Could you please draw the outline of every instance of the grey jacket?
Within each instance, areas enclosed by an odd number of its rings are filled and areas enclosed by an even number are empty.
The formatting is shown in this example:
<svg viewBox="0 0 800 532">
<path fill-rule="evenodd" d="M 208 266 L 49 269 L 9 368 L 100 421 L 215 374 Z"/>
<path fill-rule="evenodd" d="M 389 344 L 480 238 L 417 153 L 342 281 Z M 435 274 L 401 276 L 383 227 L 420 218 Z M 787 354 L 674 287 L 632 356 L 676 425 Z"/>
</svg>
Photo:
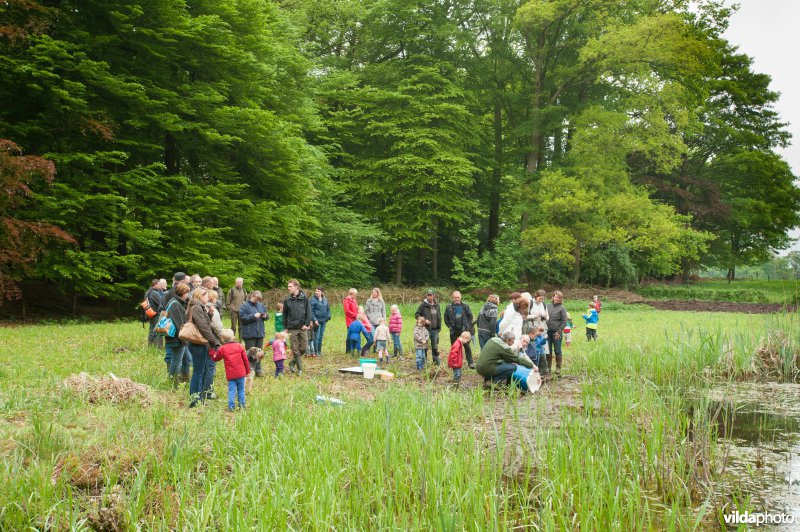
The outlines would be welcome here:
<svg viewBox="0 0 800 532">
<path fill-rule="evenodd" d="M 386 309 L 384 300 L 368 298 L 364 308 L 367 319 L 373 326 L 377 326 L 380 318 L 386 319 Z"/>
<path fill-rule="evenodd" d="M 562 331 L 567 322 L 567 312 L 563 304 L 559 304 L 547 303 L 547 312 L 549 316 L 547 323 L 548 331 L 553 332 Z"/>
</svg>

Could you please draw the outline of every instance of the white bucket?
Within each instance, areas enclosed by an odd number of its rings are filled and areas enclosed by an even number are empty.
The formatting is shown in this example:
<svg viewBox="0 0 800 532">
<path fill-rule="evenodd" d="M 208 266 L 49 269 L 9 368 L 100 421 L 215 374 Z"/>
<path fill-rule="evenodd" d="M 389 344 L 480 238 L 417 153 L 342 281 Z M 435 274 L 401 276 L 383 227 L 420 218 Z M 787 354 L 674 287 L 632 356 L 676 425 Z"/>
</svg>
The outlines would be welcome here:
<svg viewBox="0 0 800 532">
<path fill-rule="evenodd" d="M 361 365 L 362 367 L 364 378 L 368 379 L 372 379 L 374 378 L 377 365 L 376 363 L 366 363 Z"/>
</svg>

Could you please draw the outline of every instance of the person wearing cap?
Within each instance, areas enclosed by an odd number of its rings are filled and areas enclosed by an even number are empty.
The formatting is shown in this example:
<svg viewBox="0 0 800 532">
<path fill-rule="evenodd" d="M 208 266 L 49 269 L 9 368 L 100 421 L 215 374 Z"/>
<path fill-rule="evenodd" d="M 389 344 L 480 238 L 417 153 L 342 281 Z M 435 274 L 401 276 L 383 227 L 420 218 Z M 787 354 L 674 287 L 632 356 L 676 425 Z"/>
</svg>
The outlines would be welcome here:
<svg viewBox="0 0 800 532">
<path fill-rule="evenodd" d="M 266 335 L 264 322 L 270 318 L 268 312 L 262 301 L 262 295 L 260 291 L 256 290 L 249 295 L 249 300 L 242 303 L 238 310 L 238 317 L 241 323 L 241 327 L 240 331 L 242 338 L 245 342 L 245 349 L 248 350 L 253 346 L 263 350 L 264 339 Z M 259 359 L 255 364 L 253 369 L 258 377 L 263 376 L 263 370 L 261 366 L 261 362 Z"/>
<path fill-rule="evenodd" d="M 435 299 L 433 290 L 428 290 L 425 298 L 419 306 L 415 314 L 415 318 L 423 317 L 425 321 L 425 325 L 428 330 L 429 334 L 433 363 L 440 366 L 440 361 L 438 351 L 438 338 L 441 327 L 441 309 L 439 304 Z"/>
<path fill-rule="evenodd" d="M 231 330 L 236 334 L 240 319 L 240 308 L 243 303 L 248 300 L 248 294 L 243 287 L 243 278 L 239 277 L 235 281 L 235 286 L 230 289 L 227 295 L 226 302 L 226 306 L 230 312 L 231 326 Z M 239 330 L 239 335 L 241 339 L 241 331 Z"/>
</svg>

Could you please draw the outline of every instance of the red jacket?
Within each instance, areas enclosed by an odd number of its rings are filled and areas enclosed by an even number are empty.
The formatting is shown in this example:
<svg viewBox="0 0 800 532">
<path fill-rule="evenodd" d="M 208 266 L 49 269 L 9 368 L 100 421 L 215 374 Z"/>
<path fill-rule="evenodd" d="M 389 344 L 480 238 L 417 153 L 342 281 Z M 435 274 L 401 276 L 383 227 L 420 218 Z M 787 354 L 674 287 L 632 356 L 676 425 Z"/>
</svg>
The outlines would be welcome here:
<svg viewBox="0 0 800 532">
<path fill-rule="evenodd" d="M 399 333 L 402 331 L 402 327 L 403 323 L 401 314 L 399 312 L 391 314 L 389 321 L 389 329 L 390 333 Z"/>
<path fill-rule="evenodd" d="M 349 327 L 356 318 L 358 313 L 358 304 L 356 300 L 352 300 L 346 297 L 343 301 L 344 310 L 345 316 L 346 326 Z"/>
<path fill-rule="evenodd" d="M 462 368 L 463 364 L 463 359 L 464 345 L 460 339 L 456 339 L 450 350 L 447 361 L 449 367 L 455 369 Z"/>
<path fill-rule="evenodd" d="M 224 344 L 215 352 L 211 350 L 210 355 L 214 361 L 224 360 L 225 371 L 227 380 L 233 380 L 247 376 L 250 371 L 250 367 L 245 350 L 238 342 L 232 341 Z"/>
</svg>

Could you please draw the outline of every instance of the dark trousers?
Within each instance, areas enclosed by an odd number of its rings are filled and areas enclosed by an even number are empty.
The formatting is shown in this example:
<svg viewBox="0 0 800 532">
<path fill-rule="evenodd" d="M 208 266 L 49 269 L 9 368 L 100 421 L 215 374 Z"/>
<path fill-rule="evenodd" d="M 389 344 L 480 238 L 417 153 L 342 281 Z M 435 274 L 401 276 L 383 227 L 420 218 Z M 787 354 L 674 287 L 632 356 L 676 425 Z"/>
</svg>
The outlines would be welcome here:
<svg viewBox="0 0 800 532">
<path fill-rule="evenodd" d="M 597 340 L 597 330 L 595 329 L 591 329 L 587 327 L 586 330 L 586 334 L 587 340 Z"/>
<path fill-rule="evenodd" d="M 295 368 L 299 371 L 302 371 L 302 358 L 308 351 L 308 334 L 306 330 L 300 329 L 288 329 L 290 344 L 293 356 L 289 364 L 290 369 Z"/>
<path fill-rule="evenodd" d="M 152 347 L 161 348 L 164 346 L 164 337 L 153 330 L 157 324 L 159 317 L 158 313 L 157 315 L 149 319 L 148 341 L 148 345 Z"/>
<path fill-rule="evenodd" d="M 496 366 L 494 374 L 490 378 L 484 380 L 491 380 L 492 383 L 504 382 L 510 385 L 511 377 L 516 370 L 517 366 L 513 363 L 503 363 Z"/>
<path fill-rule="evenodd" d="M 553 331 L 548 330 L 547 334 L 549 351 L 546 358 L 547 358 L 548 367 L 552 369 L 552 361 L 554 353 L 556 358 L 557 367 L 561 367 L 562 353 L 562 347 L 563 333 L 559 335 L 559 339 L 555 339 L 555 334 L 562 332 L 557 330 Z"/>
<path fill-rule="evenodd" d="M 480 349 L 482 350 L 484 346 L 494 335 L 487 331 L 478 330 L 478 338 Z"/>
<path fill-rule="evenodd" d="M 361 350 L 360 355 L 362 358 L 366 355 L 370 347 L 374 345 L 373 337 L 372 333 L 367 333 L 366 338 L 366 342 L 364 346 L 363 346 Z"/>
<path fill-rule="evenodd" d="M 440 361 L 438 349 L 439 336 L 440 330 L 436 330 L 430 329 L 429 331 L 431 351 L 432 353 L 432 360 L 435 365 L 439 365 Z"/>
<path fill-rule="evenodd" d="M 251 347 L 255 347 L 263 349 L 264 337 L 260 338 L 249 338 L 245 339 L 245 351 L 249 350 Z M 261 360 L 257 360 L 251 363 L 251 368 L 257 376 L 263 376 L 263 370 Z"/>
<path fill-rule="evenodd" d="M 471 341 L 464 345 L 464 354 L 466 358 L 468 364 L 471 368 L 474 365 L 472 355 L 471 345 Z M 450 339 L 451 345 L 455 343 L 456 339 L 458 339 L 462 331 L 452 330 L 450 332 Z"/>
</svg>

